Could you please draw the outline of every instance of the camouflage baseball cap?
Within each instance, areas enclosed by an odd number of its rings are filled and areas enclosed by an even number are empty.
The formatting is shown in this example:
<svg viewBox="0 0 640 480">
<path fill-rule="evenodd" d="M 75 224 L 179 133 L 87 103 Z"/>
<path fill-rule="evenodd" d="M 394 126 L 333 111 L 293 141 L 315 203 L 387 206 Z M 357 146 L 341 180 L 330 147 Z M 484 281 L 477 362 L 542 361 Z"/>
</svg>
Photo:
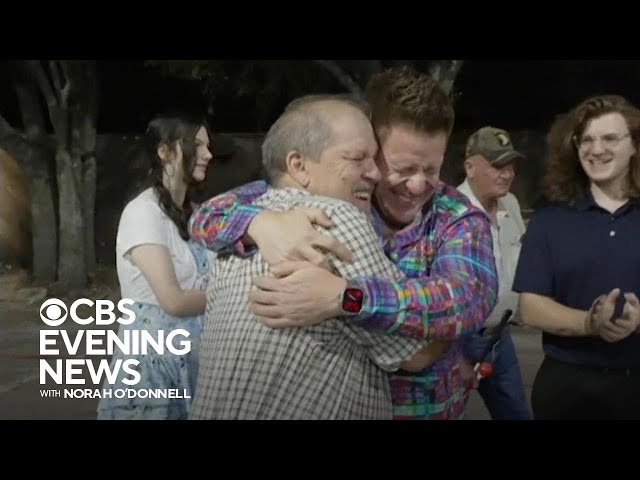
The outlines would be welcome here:
<svg viewBox="0 0 640 480">
<path fill-rule="evenodd" d="M 513 144 L 509 135 L 505 130 L 487 126 L 478 130 L 469 137 L 466 147 L 465 158 L 468 158 L 474 155 L 481 155 L 489 161 L 493 165 L 499 166 L 508 164 L 518 158 L 527 159 L 524 155 L 514 149 Z"/>
</svg>

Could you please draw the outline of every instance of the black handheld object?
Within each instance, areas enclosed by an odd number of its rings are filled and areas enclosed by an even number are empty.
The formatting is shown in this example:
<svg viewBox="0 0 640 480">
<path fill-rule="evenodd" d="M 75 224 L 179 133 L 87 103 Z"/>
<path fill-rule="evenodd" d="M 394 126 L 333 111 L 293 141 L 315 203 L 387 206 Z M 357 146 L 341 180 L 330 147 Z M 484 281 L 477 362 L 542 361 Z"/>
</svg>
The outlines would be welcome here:
<svg viewBox="0 0 640 480">
<path fill-rule="evenodd" d="M 513 310 L 507 309 L 503 314 L 503 315 L 499 324 L 496 330 L 500 332 L 506 327 L 513 314 Z"/>
<path fill-rule="evenodd" d="M 499 323 L 496 327 L 492 329 L 486 346 L 482 356 L 482 359 L 486 358 L 488 354 L 492 351 L 494 347 L 500 339 L 501 334 L 504 329 L 508 324 L 513 314 L 513 310 L 507 309 L 503 314 Z"/>
</svg>

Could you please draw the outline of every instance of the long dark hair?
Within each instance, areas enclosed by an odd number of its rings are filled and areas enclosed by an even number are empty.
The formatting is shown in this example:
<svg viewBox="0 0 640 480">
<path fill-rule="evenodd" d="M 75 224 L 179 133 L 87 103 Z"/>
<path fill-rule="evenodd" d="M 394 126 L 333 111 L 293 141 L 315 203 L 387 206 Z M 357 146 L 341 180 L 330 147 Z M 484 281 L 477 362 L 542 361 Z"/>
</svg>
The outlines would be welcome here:
<svg viewBox="0 0 640 480">
<path fill-rule="evenodd" d="M 130 196 L 131 199 L 150 187 L 157 193 L 161 208 L 177 227 L 181 237 L 185 240 L 189 240 L 188 221 L 192 213 L 190 197 L 191 188 L 194 183 L 193 172 L 197 161 L 196 156 L 197 149 L 196 136 L 199 130 L 204 127 L 211 139 L 210 128 L 204 118 L 185 113 L 169 113 L 156 116 L 149 124 L 145 134 L 142 138 L 137 153 L 143 156 L 142 162 L 136 162 L 144 167 L 145 174 L 142 180 L 137 182 Z M 188 183 L 183 205 L 179 206 L 175 204 L 168 189 L 163 185 L 163 162 L 158 153 L 158 148 L 162 145 L 166 145 L 175 154 L 176 142 L 179 142 L 182 152 L 183 179 Z"/>
</svg>

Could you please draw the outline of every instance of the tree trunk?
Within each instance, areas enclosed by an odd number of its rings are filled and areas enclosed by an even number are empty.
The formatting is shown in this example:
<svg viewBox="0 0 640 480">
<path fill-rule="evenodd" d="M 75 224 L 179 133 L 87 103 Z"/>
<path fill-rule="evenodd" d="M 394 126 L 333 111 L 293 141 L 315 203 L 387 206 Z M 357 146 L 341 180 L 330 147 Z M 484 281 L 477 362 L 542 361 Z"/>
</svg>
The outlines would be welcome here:
<svg viewBox="0 0 640 480">
<path fill-rule="evenodd" d="M 97 165 L 95 156 L 91 154 L 91 157 L 84 160 L 82 168 L 83 168 L 83 210 L 84 232 L 86 263 L 87 272 L 91 278 L 94 275 L 96 267 L 95 234 L 95 206 L 97 179 Z"/>
<path fill-rule="evenodd" d="M 57 255 L 57 234 L 54 196 L 51 186 L 51 180 L 41 175 L 37 175 L 32 178 L 30 191 L 31 207 L 31 219 L 33 258 L 33 271 L 36 281 L 51 282 L 56 280 Z"/>
<path fill-rule="evenodd" d="M 81 183 L 77 181 L 79 164 L 79 159 L 73 159 L 68 151 L 59 149 L 55 156 L 58 169 L 58 181 L 60 224 L 60 243 L 58 280 L 66 287 L 72 289 L 85 287 L 87 283 L 87 275 L 83 216 L 81 201 Z"/>
<path fill-rule="evenodd" d="M 349 70 L 358 81 L 358 83 L 364 87 L 366 86 L 372 76 L 382 71 L 383 71 L 383 65 L 381 60 L 358 60 L 356 61 L 349 61 L 350 66 Z"/>
<path fill-rule="evenodd" d="M 350 92 L 360 98 L 364 98 L 364 92 L 361 88 L 348 73 L 343 70 L 334 60 L 315 60 L 316 63 L 320 65 L 333 75 L 332 76 Z"/>
<path fill-rule="evenodd" d="M 78 61 L 49 61 L 48 75 L 40 61 L 29 61 L 30 69 L 47 104 L 50 119 L 55 132 L 57 142 L 56 157 L 56 165 L 58 189 L 59 234 L 58 277 L 60 284 L 69 289 L 81 289 L 87 285 L 87 273 L 85 247 L 85 238 L 82 203 L 83 183 L 83 172 L 81 158 L 79 105 L 82 100 L 82 79 L 77 76 L 82 63 Z"/>
<path fill-rule="evenodd" d="M 0 115 L 0 137 L 3 137 L 10 134 L 14 133 L 14 129 L 11 126 L 1 114 Z"/>
<path fill-rule="evenodd" d="M 434 80 L 438 81 L 447 94 L 452 94 L 455 80 L 463 64 L 463 60 L 445 60 L 443 61 L 433 61 L 430 66 L 429 73 Z"/>
<path fill-rule="evenodd" d="M 26 158 L 22 159 L 25 164 L 26 170 L 31 178 L 30 191 L 31 226 L 33 261 L 32 265 L 34 276 L 37 281 L 48 282 L 55 281 L 56 277 L 58 253 L 57 244 L 57 227 L 53 186 L 53 180 L 50 169 L 50 154 L 46 145 L 47 140 L 41 106 L 38 100 L 37 92 L 33 84 L 17 84 L 16 89 L 19 102 L 29 148 Z"/>
<path fill-rule="evenodd" d="M 61 284 L 72 289 L 86 287 L 88 271 L 95 268 L 94 222 L 96 179 L 97 171 L 95 155 L 96 130 L 95 125 L 97 102 L 96 61 L 62 61 L 50 60 L 47 66 L 40 60 L 23 61 L 25 77 L 18 89 L 28 143 L 35 146 L 46 144 L 46 135 L 42 113 L 35 88 L 37 86 L 46 103 L 57 144 L 55 158 L 56 175 L 47 175 L 49 167 L 38 149 L 29 149 L 38 153 L 26 155 L 30 160 L 33 181 L 32 202 L 34 229 L 34 270 L 47 278 L 55 274 L 55 259 L 58 259 L 58 279 Z M 56 240 L 55 206 L 51 177 L 57 178 L 59 247 L 56 255 Z M 11 127 L 0 117 L 0 134 Z M 43 264 L 44 260 L 53 261 L 53 267 L 49 264 Z"/>
<path fill-rule="evenodd" d="M 96 123 L 98 108 L 98 90 L 96 61 L 87 61 L 82 66 L 81 86 L 83 94 L 79 97 L 83 100 L 79 109 L 80 130 L 79 143 L 82 165 L 82 198 L 86 262 L 87 269 L 89 276 L 93 277 L 96 267 L 95 228 L 95 205 L 97 182 L 97 173 L 96 144 L 97 138 Z"/>
<path fill-rule="evenodd" d="M 386 62 L 388 66 L 396 68 L 405 66 L 411 68 L 415 68 L 415 61 L 413 60 L 390 60 Z"/>
</svg>

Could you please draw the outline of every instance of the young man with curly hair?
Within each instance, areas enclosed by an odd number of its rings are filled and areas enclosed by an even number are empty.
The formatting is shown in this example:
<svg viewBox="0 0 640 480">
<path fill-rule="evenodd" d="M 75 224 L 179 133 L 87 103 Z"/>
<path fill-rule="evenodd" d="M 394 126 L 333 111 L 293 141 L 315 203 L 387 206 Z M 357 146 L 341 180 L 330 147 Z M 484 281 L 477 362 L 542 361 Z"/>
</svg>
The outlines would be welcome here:
<svg viewBox="0 0 640 480">
<path fill-rule="evenodd" d="M 532 406 L 535 419 L 640 419 L 640 306 L 638 300 L 640 293 L 640 164 L 638 148 L 640 143 L 640 110 L 620 96 L 605 95 L 586 99 L 555 122 L 548 135 L 549 159 L 546 177 L 546 195 L 551 205 L 537 210 L 531 219 L 524 239 L 514 282 L 514 291 L 520 292 L 521 317 L 524 323 L 543 331 L 543 346 L 545 357 L 534 382 L 532 394 Z"/>
</svg>

